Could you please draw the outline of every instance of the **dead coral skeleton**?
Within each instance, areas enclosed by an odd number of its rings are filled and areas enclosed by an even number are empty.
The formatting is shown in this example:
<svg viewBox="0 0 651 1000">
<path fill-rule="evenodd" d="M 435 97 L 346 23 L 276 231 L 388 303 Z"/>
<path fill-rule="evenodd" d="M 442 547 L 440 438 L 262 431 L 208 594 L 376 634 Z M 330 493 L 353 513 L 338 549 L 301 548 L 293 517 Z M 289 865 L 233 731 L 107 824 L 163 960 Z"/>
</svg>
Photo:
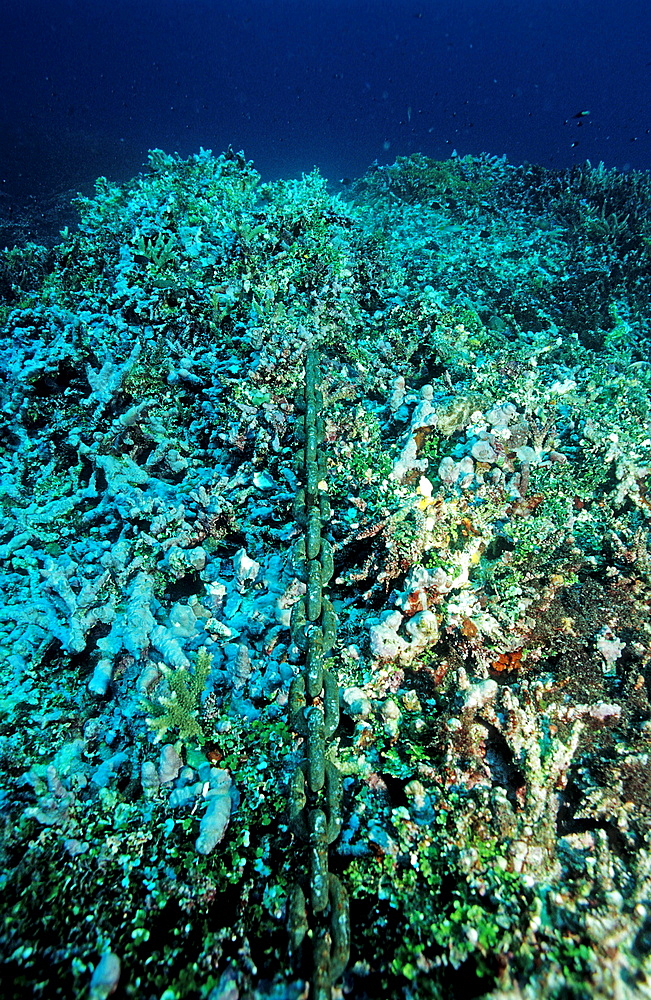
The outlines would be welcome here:
<svg viewBox="0 0 651 1000">
<path fill-rule="evenodd" d="M 553 682 L 523 680 L 511 687 L 486 679 L 470 683 L 466 676 L 459 679 L 464 704 L 457 720 L 449 720 L 450 748 L 448 759 L 459 761 L 470 751 L 477 757 L 473 763 L 479 782 L 501 786 L 505 770 L 522 776 L 522 786 L 499 791 L 493 805 L 499 805 L 501 832 L 509 841 L 509 864 L 512 870 L 536 878 L 555 878 L 561 873 L 556 854 L 557 824 L 559 792 L 565 787 L 569 768 L 577 752 L 582 732 L 594 706 L 583 705 L 570 708 L 554 698 Z M 496 730 L 505 741 L 512 759 L 497 763 L 495 753 L 489 754 L 490 733 Z"/>
</svg>

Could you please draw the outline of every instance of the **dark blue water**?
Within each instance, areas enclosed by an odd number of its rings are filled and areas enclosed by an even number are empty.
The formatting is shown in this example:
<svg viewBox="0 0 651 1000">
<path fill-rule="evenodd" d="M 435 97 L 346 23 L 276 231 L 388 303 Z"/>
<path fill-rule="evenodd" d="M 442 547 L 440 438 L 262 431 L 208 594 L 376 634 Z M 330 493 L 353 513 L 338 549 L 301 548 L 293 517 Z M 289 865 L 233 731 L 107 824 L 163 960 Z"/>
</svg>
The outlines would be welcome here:
<svg viewBox="0 0 651 1000">
<path fill-rule="evenodd" d="M 651 13 L 643 0 L 532 0 L 188 0 L 48 0 L 3 0 L 0 39 L 0 192 L 16 197 L 86 187 L 101 173 L 119 181 L 139 171 L 151 146 L 188 154 L 203 146 L 218 152 L 230 143 L 253 160 L 265 178 L 300 174 L 316 165 L 331 179 L 361 174 L 372 161 L 391 162 L 397 155 L 420 151 L 434 157 L 485 152 L 559 168 L 588 159 L 625 169 L 649 167 L 651 146 Z"/>
</svg>

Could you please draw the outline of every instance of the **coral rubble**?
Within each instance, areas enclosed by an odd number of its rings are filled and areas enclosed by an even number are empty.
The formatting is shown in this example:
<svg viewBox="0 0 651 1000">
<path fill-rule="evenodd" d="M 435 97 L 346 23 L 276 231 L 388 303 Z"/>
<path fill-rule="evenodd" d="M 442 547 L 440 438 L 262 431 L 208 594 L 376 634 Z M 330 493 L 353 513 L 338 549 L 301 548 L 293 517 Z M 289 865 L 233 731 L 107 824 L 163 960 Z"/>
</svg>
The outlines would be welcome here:
<svg viewBox="0 0 651 1000">
<path fill-rule="evenodd" d="M 299 878 L 285 800 L 298 752 L 289 728 L 288 696 L 300 659 L 289 625 L 308 588 L 294 508 L 295 397 L 308 345 L 320 351 L 333 570 L 330 586 L 339 637 L 328 663 L 341 688 L 342 725 L 329 753 L 344 777 L 344 828 L 330 856 L 351 897 L 352 955 L 339 994 L 365 998 L 635 998 L 651 992 L 651 782 L 649 475 L 651 467 L 651 180 L 590 165 L 557 172 L 492 158 L 398 158 L 334 194 L 317 171 L 298 180 L 264 183 L 242 153 L 204 151 L 186 160 L 153 150 L 148 171 L 124 186 L 99 179 L 94 198 L 78 198 L 79 225 L 51 249 L 29 245 L 4 252 L 0 287 L 0 621 L 2 977 L 8 997 L 287 998 L 305 996 L 306 970 L 288 964 L 288 887 Z"/>
</svg>

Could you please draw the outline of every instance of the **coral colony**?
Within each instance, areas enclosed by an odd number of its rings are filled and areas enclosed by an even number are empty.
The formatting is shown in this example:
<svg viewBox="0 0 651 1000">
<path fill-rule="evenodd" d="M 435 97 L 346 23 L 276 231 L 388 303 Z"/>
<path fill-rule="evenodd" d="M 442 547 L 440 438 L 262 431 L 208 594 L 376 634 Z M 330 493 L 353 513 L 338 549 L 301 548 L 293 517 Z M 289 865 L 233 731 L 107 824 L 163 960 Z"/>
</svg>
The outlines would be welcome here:
<svg viewBox="0 0 651 1000">
<path fill-rule="evenodd" d="M 1 533 L 2 977 L 4 997 L 166 1000 L 288 1000 L 324 997 L 378 1000 L 637 998 L 651 991 L 651 654 L 648 472 L 651 467 L 651 179 L 590 166 L 557 172 L 483 156 L 438 162 L 416 155 L 373 169 L 336 195 L 316 171 L 298 180 L 263 183 L 249 161 L 230 150 L 181 158 L 155 150 L 147 173 L 122 186 L 99 179 L 94 198 L 79 198 L 80 225 L 51 250 L 32 244 L 3 253 L 0 265 Z M 292 912 L 310 905 L 308 850 L 296 831 L 291 794 L 313 765 L 303 763 L 313 709 L 332 698 L 339 722 L 321 749 L 320 773 L 340 789 L 341 818 L 329 823 L 329 885 L 318 889 L 325 915 L 348 896 L 351 949 L 319 986 L 311 976 L 316 937 Z M 311 622 L 310 511 L 297 519 L 301 456 L 311 447 L 300 404 L 310 351 L 319 354 L 319 484 L 330 506 L 319 522 L 331 634 L 320 668 L 334 679 L 312 706 L 296 709 L 289 687 L 301 671 Z"/>
</svg>

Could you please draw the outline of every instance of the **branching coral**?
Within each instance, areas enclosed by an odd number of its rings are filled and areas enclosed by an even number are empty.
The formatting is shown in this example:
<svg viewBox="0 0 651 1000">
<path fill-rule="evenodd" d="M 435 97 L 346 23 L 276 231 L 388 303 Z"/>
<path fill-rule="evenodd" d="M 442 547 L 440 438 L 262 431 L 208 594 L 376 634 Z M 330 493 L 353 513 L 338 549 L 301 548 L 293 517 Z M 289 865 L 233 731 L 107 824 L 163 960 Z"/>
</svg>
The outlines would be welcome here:
<svg viewBox="0 0 651 1000">
<path fill-rule="evenodd" d="M 154 742 L 160 742 L 170 729 L 177 729 L 180 737 L 183 741 L 195 740 L 202 742 L 204 738 L 204 732 L 199 720 L 201 700 L 211 668 L 212 657 L 203 646 L 198 652 L 194 672 L 181 667 L 175 669 L 162 664 L 163 677 L 169 693 L 162 693 L 146 701 L 146 708 L 151 713 L 146 722 L 156 734 Z"/>
</svg>

